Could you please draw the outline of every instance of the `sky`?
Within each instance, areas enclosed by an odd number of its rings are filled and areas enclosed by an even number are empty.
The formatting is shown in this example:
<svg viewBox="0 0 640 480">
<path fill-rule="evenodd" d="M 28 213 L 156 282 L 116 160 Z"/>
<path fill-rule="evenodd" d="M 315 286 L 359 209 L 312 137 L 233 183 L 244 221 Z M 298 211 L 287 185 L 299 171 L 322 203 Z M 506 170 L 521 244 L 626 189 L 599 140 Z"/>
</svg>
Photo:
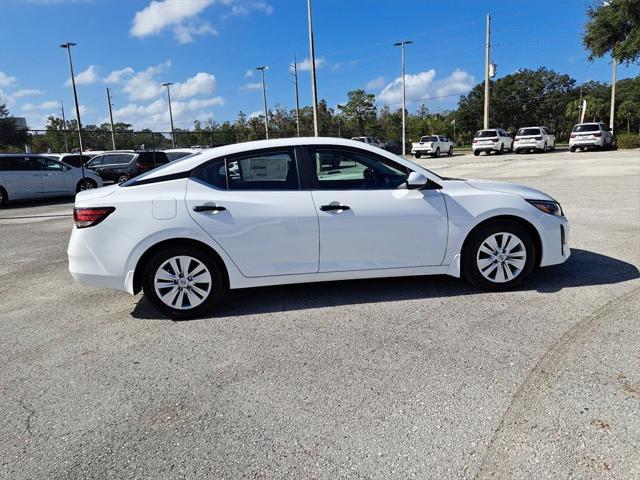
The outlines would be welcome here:
<svg viewBox="0 0 640 480">
<path fill-rule="evenodd" d="M 67 119 L 75 118 L 66 51 L 58 46 L 67 41 L 78 43 L 72 51 L 83 124 L 99 124 L 109 121 L 105 87 L 112 91 L 114 121 L 132 124 L 136 128 L 170 131 L 165 82 L 174 82 L 171 92 L 175 127 L 192 128 L 194 120 L 234 121 L 240 111 L 257 116 L 262 110 L 261 77 L 255 67 L 265 65 L 269 108 L 280 105 L 290 110 L 296 106 L 290 66 L 297 56 L 301 105 L 311 104 L 306 0 L 0 0 L 0 101 L 6 103 L 13 115 L 26 117 L 30 128 L 44 128 L 48 116 L 60 116 L 60 102 L 64 103 Z M 524 68 L 535 69 L 544 66 L 570 75 L 578 81 L 611 81 L 610 58 L 589 62 L 580 38 L 588 2 L 584 0 L 491 1 L 477 0 L 313 0 L 318 96 L 334 108 L 345 101 L 349 90 L 361 88 L 375 94 L 378 107 L 387 104 L 393 109 L 401 106 L 401 52 L 392 43 L 412 39 L 406 51 L 408 109 L 413 112 L 424 102 L 431 112 L 455 108 L 459 96 L 484 79 L 485 15 L 492 15 L 492 62 L 497 64 L 497 78 Z M 618 79 L 640 74 L 639 65 L 619 66 Z"/>
</svg>

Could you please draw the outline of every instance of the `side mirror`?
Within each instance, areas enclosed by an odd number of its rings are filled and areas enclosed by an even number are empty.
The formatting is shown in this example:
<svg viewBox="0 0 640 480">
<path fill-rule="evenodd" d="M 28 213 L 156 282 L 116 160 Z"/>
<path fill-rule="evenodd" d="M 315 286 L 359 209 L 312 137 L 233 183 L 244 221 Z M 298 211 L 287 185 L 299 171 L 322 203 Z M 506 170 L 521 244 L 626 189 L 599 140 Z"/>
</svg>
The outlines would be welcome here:
<svg viewBox="0 0 640 480">
<path fill-rule="evenodd" d="M 428 178 L 421 173 L 415 172 L 411 172 L 408 177 L 406 183 L 408 189 L 418 189 L 422 188 L 426 186 L 428 182 Z"/>
</svg>

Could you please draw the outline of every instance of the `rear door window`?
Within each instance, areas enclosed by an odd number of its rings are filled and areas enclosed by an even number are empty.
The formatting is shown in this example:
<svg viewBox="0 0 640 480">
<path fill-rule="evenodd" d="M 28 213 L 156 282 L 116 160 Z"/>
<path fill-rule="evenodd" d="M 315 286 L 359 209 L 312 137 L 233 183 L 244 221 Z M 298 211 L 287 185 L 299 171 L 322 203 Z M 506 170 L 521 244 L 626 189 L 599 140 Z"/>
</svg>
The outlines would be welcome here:
<svg viewBox="0 0 640 480">
<path fill-rule="evenodd" d="M 299 190 L 298 172 L 295 157 L 293 150 L 268 151 L 245 156 L 228 158 L 226 162 L 227 182 L 229 190 Z"/>
</svg>

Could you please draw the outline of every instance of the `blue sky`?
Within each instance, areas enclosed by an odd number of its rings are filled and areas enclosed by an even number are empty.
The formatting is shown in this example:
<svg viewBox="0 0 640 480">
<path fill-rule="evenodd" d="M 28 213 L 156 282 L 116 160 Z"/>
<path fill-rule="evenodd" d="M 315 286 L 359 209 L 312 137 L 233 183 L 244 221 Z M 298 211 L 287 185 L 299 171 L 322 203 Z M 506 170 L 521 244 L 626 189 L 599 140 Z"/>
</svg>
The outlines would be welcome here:
<svg viewBox="0 0 640 480">
<path fill-rule="evenodd" d="M 0 0 L 3 27 L 0 31 L 0 94 L 14 115 L 27 117 L 30 128 L 43 128 L 47 115 L 59 115 L 59 102 L 63 100 L 68 118 L 74 117 L 66 54 L 58 45 L 69 40 L 78 43 L 73 52 L 83 124 L 107 122 L 106 86 L 113 90 L 114 120 L 160 131 L 169 130 L 166 95 L 159 83 L 176 82 L 172 92 L 176 127 L 189 128 L 195 119 L 235 120 L 239 109 L 250 115 L 262 109 L 262 95 L 255 66 L 268 65 L 267 78 L 269 107 L 280 104 L 293 109 L 294 95 L 289 66 L 298 55 L 301 104 L 310 104 L 310 87 L 305 0 Z M 319 97 L 333 107 L 345 101 L 349 89 L 363 88 L 377 95 L 378 103 L 399 107 L 400 51 L 391 44 L 407 38 L 416 42 L 407 49 L 408 108 L 413 111 L 423 102 L 434 112 L 455 106 L 458 96 L 483 79 L 485 14 L 492 14 L 492 61 L 498 65 L 498 78 L 522 68 L 545 66 L 570 75 L 580 82 L 590 80 L 611 81 L 611 65 L 607 59 L 589 63 L 579 37 L 585 19 L 586 1 L 507 1 L 313 0 Z M 638 65 L 619 68 L 618 78 L 638 75 Z"/>
</svg>

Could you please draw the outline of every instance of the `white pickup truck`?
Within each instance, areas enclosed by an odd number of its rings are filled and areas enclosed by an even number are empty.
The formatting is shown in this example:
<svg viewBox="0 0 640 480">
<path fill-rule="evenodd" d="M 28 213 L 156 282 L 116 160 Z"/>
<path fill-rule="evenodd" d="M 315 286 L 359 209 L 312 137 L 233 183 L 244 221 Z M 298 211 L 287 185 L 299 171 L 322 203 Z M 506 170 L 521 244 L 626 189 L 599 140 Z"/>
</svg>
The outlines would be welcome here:
<svg viewBox="0 0 640 480">
<path fill-rule="evenodd" d="M 444 136 L 438 135 L 422 136 L 420 140 L 421 141 L 412 143 L 411 153 L 414 153 L 415 158 L 419 158 L 423 155 L 430 155 L 433 157 L 439 157 L 441 153 L 446 153 L 451 157 L 453 154 L 453 142 Z"/>
</svg>

